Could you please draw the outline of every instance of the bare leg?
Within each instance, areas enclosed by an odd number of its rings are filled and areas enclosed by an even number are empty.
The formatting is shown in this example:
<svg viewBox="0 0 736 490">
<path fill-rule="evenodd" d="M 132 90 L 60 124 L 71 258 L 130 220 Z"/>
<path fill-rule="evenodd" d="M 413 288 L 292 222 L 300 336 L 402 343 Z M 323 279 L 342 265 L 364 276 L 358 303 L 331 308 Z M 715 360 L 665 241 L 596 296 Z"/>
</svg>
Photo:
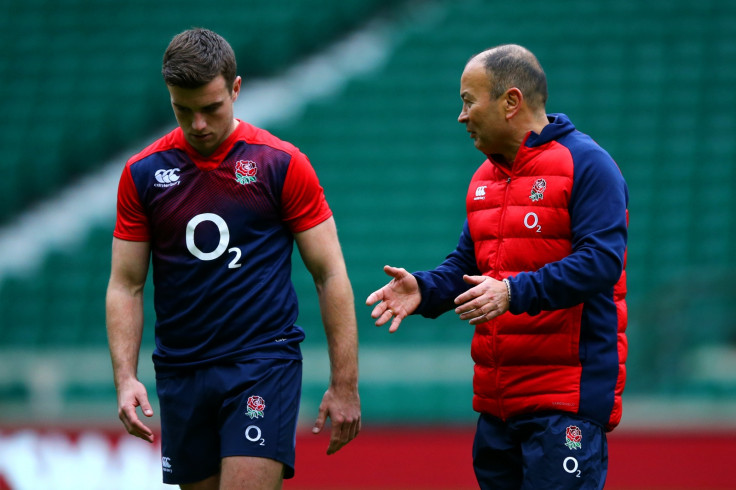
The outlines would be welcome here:
<svg viewBox="0 0 736 490">
<path fill-rule="evenodd" d="M 220 483 L 220 475 L 218 474 L 213 476 L 195 483 L 180 485 L 180 490 L 218 490 Z"/>
<path fill-rule="evenodd" d="M 272 459 L 253 457 L 235 456 L 223 458 L 222 463 L 220 490 L 281 490 L 283 481 L 284 469 L 283 464 Z"/>
</svg>

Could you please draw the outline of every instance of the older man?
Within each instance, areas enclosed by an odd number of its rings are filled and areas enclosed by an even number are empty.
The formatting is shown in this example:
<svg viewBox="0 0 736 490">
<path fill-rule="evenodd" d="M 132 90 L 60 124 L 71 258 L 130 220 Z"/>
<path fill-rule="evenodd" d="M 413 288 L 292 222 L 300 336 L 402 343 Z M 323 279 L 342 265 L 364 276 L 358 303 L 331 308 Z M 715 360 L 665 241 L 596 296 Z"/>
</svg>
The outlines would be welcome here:
<svg viewBox="0 0 736 490">
<path fill-rule="evenodd" d="M 394 333 L 406 315 L 417 314 L 432 318 L 451 310 L 476 328 L 470 351 L 475 362 L 473 408 L 480 413 L 473 450 L 474 469 L 481 488 L 567 489 L 604 487 L 607 468 L 606 434 L 620 422 L 625 375 L 626 343 L 625 265 L 628 213 L 628 189 L 612 157 L 589 137 L 578 131 L 564 114 L 546 114 L 547 86 L 544 70 L 533 54 L 519 45 L 502 45 L 472 56 L 462 73 L 460 95 L 463 105 L 458 121 L 464 124 L 477 149 L 487 157 L 471 179 L 467 194 L 467 219 L 457 247 L 437 269 L 412 273 L 388 265 L 383 269 L 393 280 L 367 298 L 368 305 L 381 301 L 371 312 L 379 326 L 391 321 L 389 331 Z"/>
</svg>

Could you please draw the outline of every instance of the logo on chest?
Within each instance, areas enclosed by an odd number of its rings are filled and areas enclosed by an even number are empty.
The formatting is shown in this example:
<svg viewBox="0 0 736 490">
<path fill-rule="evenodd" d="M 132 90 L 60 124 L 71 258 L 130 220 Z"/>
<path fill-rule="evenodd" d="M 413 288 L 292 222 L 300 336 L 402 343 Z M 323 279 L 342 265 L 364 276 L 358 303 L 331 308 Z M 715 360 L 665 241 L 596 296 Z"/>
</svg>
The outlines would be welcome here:
<svg viewBox="0 0 736 490">
<path fill-rule="evenodd" d="M 547 185 L 546 181 L 543 179 L 537 179 L 534 184 L 531 190 L 531 193 L 529 197 L 531 201 L 535 202 L 543 199 L 544 195 Z"/>
<path fill-rule="evenodd" d="M 242 185 L 246 185 L 257 181 L 257 167 L 256 162 L 249 160 L 240 160 L 236 162 L 235 171 L 235 177 L 236 181 Z"/>
<path fill-rule="evenodd" d="M 543 199 L 544 195 L 547 185 L 546 181 L 543 179 L 537 179 L 534 184 L 531 190 L 531 193 L 529 197 L 531 201 L 535 202 Z"/>
<path fill-rule="evenodd" d="M 180 184 L 179 176 L 180 170 L 179 168 L 173 168 L 169 169 L 160 169 L 155 172 L 154 176 L 157 182 L 158 183 L 153 183 L 154 187 L 166 188 Z"/>
</svg>

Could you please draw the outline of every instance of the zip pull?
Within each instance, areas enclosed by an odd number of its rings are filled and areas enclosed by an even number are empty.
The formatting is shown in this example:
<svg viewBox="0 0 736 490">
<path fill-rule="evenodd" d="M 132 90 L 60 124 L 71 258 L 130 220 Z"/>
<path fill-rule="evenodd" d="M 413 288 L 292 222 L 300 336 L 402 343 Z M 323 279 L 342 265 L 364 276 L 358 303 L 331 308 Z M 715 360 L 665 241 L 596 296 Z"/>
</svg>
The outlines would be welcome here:
<svg viewBox="0 0 736 490">
<path fill-rule="evenodd" d="M 511 180 L 511 177 L 508 177 L 507 180 L 507 184 L 510 184 Z"/>
</svg>

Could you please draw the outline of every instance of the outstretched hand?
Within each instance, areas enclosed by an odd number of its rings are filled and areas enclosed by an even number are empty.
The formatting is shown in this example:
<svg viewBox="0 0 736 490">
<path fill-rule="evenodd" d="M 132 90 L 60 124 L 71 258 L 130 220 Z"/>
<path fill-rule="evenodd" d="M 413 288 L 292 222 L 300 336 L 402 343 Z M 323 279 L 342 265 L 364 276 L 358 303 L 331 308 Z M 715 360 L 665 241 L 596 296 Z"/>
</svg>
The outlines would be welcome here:
<svg viewBox="0 0 736 490">
<path fill-rule="evenodd" d="M 386 265 L 383 270 L 388 275 L 392 277 L 391 281 L 380 289 L 370 294 L 366 300 L 366 305 L 370 306 L 379 301 L 381 302 L 375 306 L 371 313 L 371 317 L 376 319 L 375 325 L 380 327 L 392 319 L 389 329 L 390 334 L 395 332 L 403 319 L 414 312 L 421 302 L 421 294 L 416 278 L 403 268 L 397 268 Z"/>
</svg>

